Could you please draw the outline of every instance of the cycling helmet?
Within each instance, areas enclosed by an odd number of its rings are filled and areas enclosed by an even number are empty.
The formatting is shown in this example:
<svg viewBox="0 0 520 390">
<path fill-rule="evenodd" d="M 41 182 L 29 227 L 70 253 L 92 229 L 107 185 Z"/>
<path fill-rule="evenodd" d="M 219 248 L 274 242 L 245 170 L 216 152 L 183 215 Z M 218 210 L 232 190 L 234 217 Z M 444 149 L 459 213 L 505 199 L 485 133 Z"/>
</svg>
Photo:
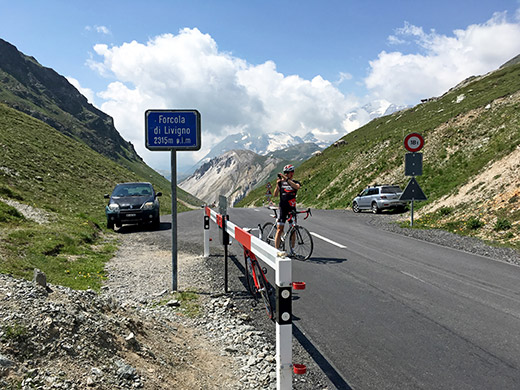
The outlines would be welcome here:
<svg viewBox="0 0 520 390">
<path fill-rule="evenodd" d="M 295 169 L 293 165 L 291 164 L 287 165 L 286 165 L 283 170 L 284 173 L 293 172 L 294 172 Z"/>
</svg>

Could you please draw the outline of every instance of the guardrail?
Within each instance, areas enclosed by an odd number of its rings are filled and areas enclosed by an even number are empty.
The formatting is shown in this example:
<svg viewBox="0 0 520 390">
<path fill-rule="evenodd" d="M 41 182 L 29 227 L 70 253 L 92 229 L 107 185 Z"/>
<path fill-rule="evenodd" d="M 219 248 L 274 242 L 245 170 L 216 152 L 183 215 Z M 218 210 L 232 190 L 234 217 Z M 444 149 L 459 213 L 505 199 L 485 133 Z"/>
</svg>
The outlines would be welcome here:
<svg viewBox="0 0 520 390">
<path fill-rule="evenodd" d="M 204 224 L 204 256 L 209 257 L 209 219 L 213 220 L 223 232 L 228 234 L 247 249 L 254 253 L 257 258 L 261 260 L 273 270 L 275 274 L 276 302 L 276 360 L 277 390 L 284 390 L 292 389 L 292 373 L 301 374 L 306 373 L 306 366 L 299 364 L 292 364 L 292 305 L 293 287 L 300 290 L 306 287 L 303 282 L 293 283 L 292 278 L 292 260 L 275 248 L 231 222 L 224 216 L 206 206 Z"/>
</svg>

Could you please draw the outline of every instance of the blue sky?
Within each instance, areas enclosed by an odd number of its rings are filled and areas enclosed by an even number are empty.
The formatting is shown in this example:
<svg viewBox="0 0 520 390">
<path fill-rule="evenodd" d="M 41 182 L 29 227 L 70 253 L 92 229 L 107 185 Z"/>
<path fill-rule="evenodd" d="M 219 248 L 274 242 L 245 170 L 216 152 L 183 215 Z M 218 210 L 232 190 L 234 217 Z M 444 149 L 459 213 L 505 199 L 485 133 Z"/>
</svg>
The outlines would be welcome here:
<svg viewBox="0 0 520 390">
<path fill-rule="evenodd" d="M 144 147 L 143 114 L 147 108 L 198 108 L 203 118 L 203 149 L 199 152 L 182 152 L 179 164 L 189 165 L 205 154 L 208 149 L 227 134 L 242 131 L 254 133 L 284 131 L 303 136 L 311 131 L 317 138 L 335 140 L 367 121 L 360 109 L 366 103 L 378 99 L 397 104 L 417 104 L 420 98 L 439 95 L 466 77 L 491 71 L 520 52 L 520 2 L 515 0 L 473 1 L 383 1 L 269 1 L 131 1 L 0 0 L 0 37 L 66 77 L 97 106 L 114 117 L 116 126 L 122 135 L 133 143 L 148 163 L 156 168 L 169 168 L 168 153 L 148 152 Z M 357 110 L 355 121 L 347 114 Z"/>
</svg>

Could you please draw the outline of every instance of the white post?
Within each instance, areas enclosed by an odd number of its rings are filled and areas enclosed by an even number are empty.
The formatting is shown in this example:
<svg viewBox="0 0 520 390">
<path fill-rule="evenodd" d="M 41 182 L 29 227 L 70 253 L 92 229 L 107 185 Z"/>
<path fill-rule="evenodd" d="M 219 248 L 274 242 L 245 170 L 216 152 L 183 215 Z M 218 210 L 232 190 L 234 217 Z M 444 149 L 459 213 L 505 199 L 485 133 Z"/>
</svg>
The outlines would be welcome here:
<svg viewBox="0 0 520 390">
<path fill-rule="evenodd" d="M 292 290 L 291 286 L 292 280 L 292 266 L 290 258 L 279 258 L 276 263 L 277 265 L 276 274 L 277 302 L 276 335 L 276 350 L 277 372 L 277 390 L 285 390 L 292 389 Z"/>
<path fill-rule="evenodd" d="M 292 389 L 292 325 L 282 325 L 276 324 L 276 343 L 277 365 L 277 390 L 285 390 Z"/>
<path fill-rule="evenodd" d="M 204 220 L 204 258 L 209 258 L 210 254 L 210 240 L 209 227 L 209 223 L 210 217 L 205 215 Z"/>
<path fill-rule="evenodd" d="M 205 229 L 204 232 L 204 257 L 207 258 L 210 256 L 210 243 L 209 239 L 210 237 L 209 230 Z"/>
</svg>

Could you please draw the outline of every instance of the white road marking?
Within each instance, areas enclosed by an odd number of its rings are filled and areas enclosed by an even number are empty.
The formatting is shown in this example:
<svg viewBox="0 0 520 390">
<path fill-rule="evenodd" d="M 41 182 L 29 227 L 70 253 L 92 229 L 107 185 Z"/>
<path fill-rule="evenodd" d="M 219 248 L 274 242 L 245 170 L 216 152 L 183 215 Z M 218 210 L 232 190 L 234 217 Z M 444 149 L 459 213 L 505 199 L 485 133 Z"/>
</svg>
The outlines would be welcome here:
<svg viewBox="0 0 520 390">
<path fill-rule="evenodd" d="M 318 238 L 336 246 L 340 248 L 347 248 L 347 247 L 343 245 L 333 241 L 318 234 L 313 232 L 310 232 L 310 234 Z"/>
<path fill-rule="evenodd" d="M 415 276 L 406 272 L 403 271 L 399 271 L 403 274 L 417 280 L 421 282 L 426 283 L 426 282 L 418 277 Z"/>
</svg>

